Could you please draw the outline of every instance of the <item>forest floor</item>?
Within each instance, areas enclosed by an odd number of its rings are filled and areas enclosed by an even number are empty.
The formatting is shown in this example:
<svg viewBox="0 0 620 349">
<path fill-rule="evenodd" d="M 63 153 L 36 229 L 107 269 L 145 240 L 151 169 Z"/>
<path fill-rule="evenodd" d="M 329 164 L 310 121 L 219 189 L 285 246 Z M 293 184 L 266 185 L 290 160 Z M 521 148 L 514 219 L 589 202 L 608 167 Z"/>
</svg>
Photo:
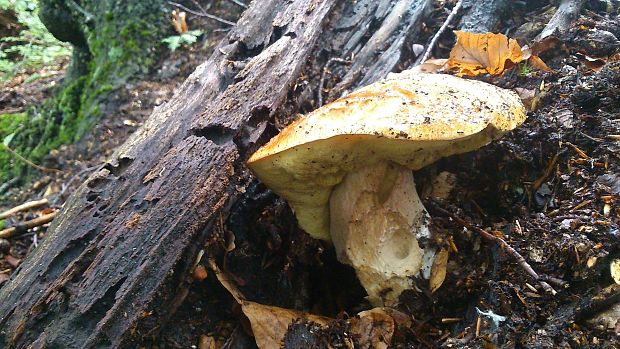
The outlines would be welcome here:
<svg viewBox="0 0 620 349">
<path fill-rule="evenodd" d="M 620 287 L 611 276 L 611 264 L 620 257 L 620 62 L 615 57 L 620 47 L 607 33 L 620 39 L 620 20 L 610 20 L 603 11 L 589 8 L 563 38 L 548 41 L 549 47 L 540 56 L 553 71 L 543 72 L 521 64 L 498 77 L 486 76 L 480 78 L 496 85 L 517 90 L 529 110 L 526 123 L 507 136 L 475 152 L 451 157 L 414 174 L 422 197 L 433 218 L 433 229 L 445 237 L 451 249 L 442 286 L 432 294 L 422 283 L 419 292 L 404 293 L 399 306 L 395 329 L 391 332 L 393 346 L 470 348 L 519 347 L 535 348 L 578 347 L 618 348 L 620 329 Z M 279 306 L 305 304 L 304 309 L 334 319 L 327 327 L 314 326 L 310 320 L 295 324 L 284 341 L 292 347 L 304 341 L 318 347 L 347 347 L 351 316 L 370 307 L 353 271 L 337 262 L 332 249 L 312 240 L 296 229 L 289 209 L 280 200 L 272 200 L 257 216 L 256 237 L 238 236 L 229 252 L 230 264 L 226 267 L 247 297 L 260 303 L 278 292 Z M 109 97 L 118 100 L 118 112 L 104 117 L 93 132 L 77 144 L 63 147 L 49 156 L 44 167 L 61 169 L 61 173 L 45 173 L 26 185 L 1 192 L 0 212 L 31 200 L 47 198 L 50 204 L 8 217 L 6 227 L 59 208 L 75 188 L 122 143 L 150 115 L 153 108 L 169 100 L 183 80 L 204 60 L 223 32 L 208 34 L 208 44 L 176 51 L 162 60 L 160 67 L 149 79 L 128 86 L 127 92 Z M 231 348 L 253 345 L 247 324 L 239 320 L 240 310 L 214 277 L 195 282 L 186 301 L 172 319 L 177 324 L 152 341 L 164 347 L 187 347 L 187 341 L 206 343 L 207 338 Z M 17 266 L 46 234 L 44 225 L 0 241 L 0 284 L 6 281 Z M 0 108 L 14 112 L 44 100 L 63 74 L 59 71 L 26 86 L 17 79 L 5 86 L 13 90 L 11 100 L 0 100 Z M 532 279 L 514 257 L 493 242 L 482 238 L 476 227 L 501 238 L 522 255 L 556 292 L 548 292 L 539 280 Z M 532 27 L 542 28 L 553 12 L 544 7 L 527 14 Z M 430 199 L 438 178 L 452 178 L 453 188 L 439 200 Z M 438 51 L 449 50 L 455 40 L 451 33 L 442 36 Z M 438 11 L 435 23 L 427 23 L 431 35 L 440 27 L 446 15 Z M 299 284 L 312 283 L 307 294 L 295 294 Z M 520 36 L 523 45 L 532 38 L 522 26 Z M 259 280 L 264 270 L 277 280 Z M 608 319 L 600 316 L 601 310 L 616 311 Z M 234 230 L 235 216 L 230 216 L 225 223 Z M 212 311 L 206 320 L 203 310 Z"/>
</svg>

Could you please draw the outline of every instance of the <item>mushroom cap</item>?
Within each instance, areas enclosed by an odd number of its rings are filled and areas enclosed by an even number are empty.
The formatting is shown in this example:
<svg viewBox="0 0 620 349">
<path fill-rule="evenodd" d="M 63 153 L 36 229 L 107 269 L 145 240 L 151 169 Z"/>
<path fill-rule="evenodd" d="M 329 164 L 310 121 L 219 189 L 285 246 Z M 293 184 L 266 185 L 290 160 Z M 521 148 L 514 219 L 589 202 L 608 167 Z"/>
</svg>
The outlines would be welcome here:
<svg viewBox="0 0 620 349">
<path fill-rule="evenodd" d="M 415 171 L 443 157 L 470 151 L 485 145 L 521 124 L 526 118 L 525 108 L 516 93 L 487 83 L 446 75 L 402 72 L 367 86 L 305 115 L 288 126 L 250 157 L 247 165 L 263 183 L 288 201 L 295 213 L 300 227 L 315 238 L 330 240 L 329 225 L 329 200 L 332 189 L 343 180 L 347 173 L 382 160 L 392 161 Z"/>
</svg>

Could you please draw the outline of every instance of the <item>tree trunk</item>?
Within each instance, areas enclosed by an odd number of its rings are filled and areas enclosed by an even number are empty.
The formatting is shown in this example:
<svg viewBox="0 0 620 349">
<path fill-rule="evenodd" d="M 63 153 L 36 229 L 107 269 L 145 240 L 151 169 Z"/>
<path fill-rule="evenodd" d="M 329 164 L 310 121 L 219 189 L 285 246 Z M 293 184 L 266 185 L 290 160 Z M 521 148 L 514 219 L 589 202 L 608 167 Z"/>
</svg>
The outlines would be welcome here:
<svg viewBox="0 0 620 349">
<path fill-rule="evenodd" d="M 325 100 L 335 99 L 343 93 L 378 80 L 390 72 L 410 65 L 415 57 L 410 54 L 411 43 L 418 35 L 423 20 L 431 8 L 431 0 L 362 0 L 347 2 L 332 0 L 255 0 L 209 59 L 188 78 L 171 101 L 155 110 L 146 123 L 94 174 L 74 193 L 50 228 L 45 240 L 27 259 L 0 292 L 0 343 L 7 348 L 90 348 L 131 347 L 159 332 L 186 297 L 190 270 L 201 248 L 207 245 L 206 254 L 221 255 L 223 249 L 212 241 L 221 238 L 222 222 L 232 225 L 233 211 L 251 202 L 259 201 L 264 194 L 244 164 L 249 155 L 272 136 L 279 125 L 293 120 L 292 115 L 315 108 L 318 94 Z M 336 84 L 329 70 L 341 75 Z M 271 195 L 263 201 L 274 202 Z"/>
<path fill-rule="evenodd" d="M 166 35 L 174 35 L 166 13 L 163 0 L 148 1 L 132 0 L 127 1 L 99 0 L 65 1 L 57 0 L 40 0 L 39 5 L 39 18 L 57 39 L 73 44 L 73 54 L 63 84 L 55 91 L 55 95 L 38 110 L 30 111 L 24 126 L 17 132 L 13 144 L 19 144 L 18 153 L 38 163 L 52 150 L 63 144 L 73 143 L 86 134 L 96 123 L 103 114 L 112 112 L 116 106 L 109 98 L 110 94 L 120 89 L 130 80 L 146 73 L 157 62 L 158 52 L 163 49 L 160 42 Z M 0 162 L 0 174 L 22 175 L 27 168 L 22 162 L 8 163 Z"/>
</svg>

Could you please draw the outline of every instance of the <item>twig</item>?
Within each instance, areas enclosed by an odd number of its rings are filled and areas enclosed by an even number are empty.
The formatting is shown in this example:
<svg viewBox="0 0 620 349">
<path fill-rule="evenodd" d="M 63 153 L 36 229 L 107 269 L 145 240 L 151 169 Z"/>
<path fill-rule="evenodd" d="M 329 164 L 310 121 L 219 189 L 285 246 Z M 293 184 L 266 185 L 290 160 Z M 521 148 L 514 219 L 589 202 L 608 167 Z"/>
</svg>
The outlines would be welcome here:
<svg viewBox="0 0 620 349">
<path fill-rule="evenodd" d="M 455 16 L 456 16 L 462 5 L 462 0 L 459 0 L 453 8 L 451 12 L 437 32 L 433 37 L 431 41 L 425 51 L 423 55 L 416 60 L 414 67 L 422 63 L 427 60 L 430 56 L 431 52 L 439 38 L 443 33 L 446 29 Z"/>
<path fill-rule="evenodd" d="M 233 279 L 232 279 L 228 273 L 222 271 L 217 265 L 213 258 L 209 258 L 207 262 L 209 266 L 215 274 L 217 279 L 221 283 L 224 288 L 226 288 L 233 297 L 237 302 L 237 303 L 241 304 L 245 301 L 245 297 L 234 283 Z"/>
<path fill-rule="evenodd" d="M 50 222 L 55 218 L 56 212 L 53 212 L 46 215 L 41 216 L 31 220 L 24 222 L 12 227 L 10 227 L 0 231 L 0 238 L 8 238 L 13 236 L 16 234 Z"/>
<path fill-rule="evenodd" d="M 77 11 L 81 13 L 85 18 L 85 22 L 91 22 L 94 17 L 94 15 L 88 12 L 83 8 L 76 3 L 76 2 L 72 0 L 68 0 L 67 3 Z"/>
<path fill-rule="evenodd" d="M 33 208 L 45 205 L 48 203 L 48 199 L 40 199 L 42 200 L 30 201 L 14 207 L 4 212 L 0 213 L 0 220 L 6 219 L 7 218 L 18 212 L 24 211 Z"/>
<path fill-rule="evenodd" d="M 204 17 L 229 25 L 233 26 L 236 24 L 235 23 L 219 17 L 205 12 L 198 12 L 194 10 L 188 8 L 178 3 L 170 1 L 168 1 L 168 4 L 177 7 L 197 16 Z"/>
<path fill-rule="evenodd" d="M 521 254 L 512 247 L 504 240 L 496 236 L 491 234 L 444 209 L 434 202 L 431 202 L 433 207 L 438 211 L 447 216 L 450 217 L 463 226 L 478 233 L 484 238 L 495 242 L 508 252 L 526 272 L 540 284 L 546 292 L 550 292 L 553 296 L 558 293 L 536 273 Z"/>
<path fill-rule="evenodd" d="M 319 84 L 318 95 L 318 106 L 316 107 L 320 107 L 323 105 L 323 101 L 322 92 L 326 75 L 329 71 L 329 66 L 333 63 L 337 62 L 338 63 L 346 64 L 350 64 L 351 62 L 345 59 L 340 58 L 336 57 L 333 57 L 328 60 L 323 69 L 323 70 Z"/>
<path fill-rule="evenodd" d="M 207 10 L 196 0 L 191 0 L 194 5 L 199 8 L 202 13 L 207 13 Z M 210 7 L 211 3 L 210 5 L 209 3 L 209 9 Z"/>
<path fill-rule="evenodd" d="M 15 151 L 8 146 L 3 144 L 3 148 L 22 161 L 34 168 L 39 170 L 43 172 L 52 173 L 63 173 L 63 171 L 57 169 L 47 168 L 36 164 L 29 160 L 25 158 Z"/>
<path fill-rule="evenodd" d="M 15 177 L 0 185 L 0 194 L 4 193 L 8 189 L 19 181 L 19 177 Z"/>
<path fill-rule="evenodd" d="M 246 9 L 249 7 L 244 3 L 238 0 L 230 0 L 230 1 L 243 8 Z"/>
<path fill-rule="evenodd" d="M 532 186 L 532 191 L 537 191 L 548 177 L 552 174 L 558 159 L 560 153 L 556 153 L 547 167 L 543 175 L 534 182 Z"/>
</svg>

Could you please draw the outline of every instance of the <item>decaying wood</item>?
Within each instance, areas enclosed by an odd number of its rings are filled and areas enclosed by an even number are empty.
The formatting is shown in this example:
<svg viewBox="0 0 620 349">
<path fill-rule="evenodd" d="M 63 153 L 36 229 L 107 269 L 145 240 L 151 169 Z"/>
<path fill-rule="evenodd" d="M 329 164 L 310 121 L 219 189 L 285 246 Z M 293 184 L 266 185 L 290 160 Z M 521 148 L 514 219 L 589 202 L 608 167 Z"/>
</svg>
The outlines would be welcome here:
<svg viewBox="0 0 620 349">
<path fill-rule="evenodd" d="M 535 40 L 539 41 L 557 32 L 562 33 L 569 29 L 573 21 L 577 19 L 585 1 L 586 0 L 562 0 L 556 12 L 549 22 Z"/>
<path fill-rule="evenodd" d="M 81 348 L 104 347 L 133 347 L 146 335 L 155 335 L 183 300 L 195 257 L 211 236 L 220 216 L 227 217 L 230 207 L 244 197 L 252 178 L 244 162 L 254 150 L 271 136 L 274 130 L 268 126 L 284 107 L 290 93 L 311 97 L 316 95 L 317 82 L 297 85 L 304 69 L 304 76 L 319 76 L 327 56 L 342 52 L 351 59 L 351 67 L 336 90 L 353 89 L 383 77 L 396 67 L 406 38 L 416 33 L 423 15 L 430 7 L 431 0 L 370 1 L 340 2 L 333 0 L 266 0 L 254 2 L 208 60 L 189 77 L 171 101 L 157 109 L 140 129 L 68 199 L 62 212 L 52 224 L 43 243 L 27 258 L 0 293 L 0 346 L 7 348 L 44 347 Z M 372 21 L 380 26 L 361 25 L 360 21 Z"/>
<path fill-rule="evenodd" d="M 351 31 L 351 35 L 341 51 L 333 50 L 331 52 L 339 52 L 345 60 L 353 56 L 352 63 L 344 77 L 330 92 L 328 101 L 338 98 L 348 89 L 361 85 L 366 85 L 378 80 L 385 76 L 394 69 L 401 59 L 402 49 L 408 34 L 415 34 L 422 20 L 431 8 L 432 2 L 428 0 L 399 0 L 392 6 L 390 1 L 379 1 L 367 3 L 359 2 L 353 8 L 352 15 L 346 17 L 342 24 L 344 28 L 358 27 L 360 30 Z M 378 18 L 383 20 L 381 27 L 375 31 L 367 42 L 361 41 L 363 35 L 367 34 L 371 27 L 370 23 Z"/>
<path fill-rule="evenodd" d="M 479 33 L 494 32 L 495 28 L 501 19 L 501 16 L 506 14 L 506 10 L 510 5 L 511 1 L 505 0 L 464 0 L 463 6 L 464 10 L 464 14 L 461 20 L 460 30 Z"/>
</svg>

